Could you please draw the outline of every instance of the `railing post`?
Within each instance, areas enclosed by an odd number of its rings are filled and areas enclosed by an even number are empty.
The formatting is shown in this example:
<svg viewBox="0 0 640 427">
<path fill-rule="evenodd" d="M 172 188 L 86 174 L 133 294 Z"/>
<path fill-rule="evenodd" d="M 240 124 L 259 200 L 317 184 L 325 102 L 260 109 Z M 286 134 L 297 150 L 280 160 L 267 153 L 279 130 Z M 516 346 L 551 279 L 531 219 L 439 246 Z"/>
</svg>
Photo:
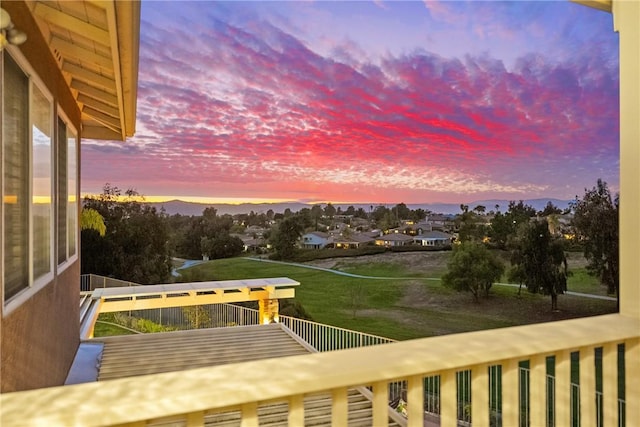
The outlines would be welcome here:
<svg viewBox="0 0 640 427">
<path fill-rule="evenodd" d="M 377 427 L 387 427 L 388 423 L 389 413 L 388 415 L 389 408 L 388 385 L 385 381 L 380 382 L 373 383 L 373 400 L 372 402 L 373 406 L 372 410 L 373 420 L 373 425 Z"/>
<path fill-rule="evenodd" d="M 519 389 L 519 382 L 520 372 L 518 360 L 508 360 L 502 364 L 502 413 L 503 411 L 502 422 L 503 426 L 520 426 L 519 413 L 519 406 L 520 402 Z"/>
<path fill-rule="evenodd" d="M 440 388 L 440 405 L 441 427 L 457 427 L 457 376 L 455 370 L 449 370 L 441 373 Z"/>
<path fill-rule="evenodd" d="M 571 352 L 566 350 L 558 353 L 555 357 L 555 399 L 554 404 L 555 426 L 567 426 L 571 425 Z"/>
<path fill-rule="evenodd" d="M 529 402 L 530 426 L 542 426 L 546 425 L 546 378 L 546 358 L 542 355 L 536 355 L 530 358 L 529 385 Z"/>
<path fill-rule="evenodd" d="M 471 372 L 471 422 L 476 425 L 486 425 L 489 421 L 489 383 L 488 366 L 483 364 L 474 366 Z"/>
<path fill-rule="evenodd" d="M 617 343 L 608 343 L 603 348 L 602 368 L 603 404 L 603 416 L 604 426 L 618 426 L 618 365 L 617 361 L 618 355 L 618 347 Z"/>
<path fill-rule="evenodd" d="M 629 420 L 629 426 L 633 422 L 640 420 L 640 339 L 636 338 L 625 342 L 625 382 L 626 420 Z"/>
<path fill-rule="evenodd" d="M 422 376 L 413 376 L 408 378 L 407 387 L 408 387 L 407 394 L 407 411 L 408 427 L 424 427 L 424 380 Z"/>
<path fill-rule="evenodd" d="M 204 426 L 204 413 L 202 412 L 194 412 L 196 413 L 191 413 L 187 414 L 187 423 L 186 423 L 188 427 L 197 427 Z"/>
<path fill-rule="evenodd" d="M 580 427 L 596 427 L 596 393 L 595 370 L 595 359 L 594 348 L 590 347 L 580 349 L 579 369 L 580 399 Z"/>
<path fill-rule="evenodd" d="M 304 400 L 302 395 L 294 395 L 289 398 L 288 426 L 304 426 Z"/>
<path fill-rule="evenodd" d="M 251 402 L 242 405 L 241 412 L 241 427 L 254 427 L 260 424 L 259 423 L 257 412 L 257 402 Z"/>
<path fill-rule="evenodd" d="M 348 425 L 348 396 L 346 388 L 340 388 L 332 391 L 332 407 L 331 412 L 332 426 L 344 426 Z"/>
</svg>

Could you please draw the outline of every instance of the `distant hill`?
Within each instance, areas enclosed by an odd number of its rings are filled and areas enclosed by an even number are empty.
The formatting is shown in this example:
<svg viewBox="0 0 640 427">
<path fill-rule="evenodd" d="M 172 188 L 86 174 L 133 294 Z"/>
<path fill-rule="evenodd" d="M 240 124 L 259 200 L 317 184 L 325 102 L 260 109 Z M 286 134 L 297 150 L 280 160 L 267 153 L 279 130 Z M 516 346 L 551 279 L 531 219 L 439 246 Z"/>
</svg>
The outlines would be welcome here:
<svg viewBox="0 0 640 427">
<path fill-rule="evenodd" d="M 214 207 L 220 215 L 227 214 L 232 215 L 251 212 L 260 213 L 265 213 L 270 209 L 277 213 L 283 213 L 288 207 L 293 213 L 305 208 L 309 208 L 314 204 L 306 204 L 298 202 L 272 203 L 213 204 L 205 204 L 172 200 L 167 202 L 157 203 L 148 203 L 159 210 L 163 209 L 167 214 L 172 215 L 178 214 L 190 216 L 200 216 L 206 207 Z M 407 204 L 407 207 L 413 210 L 420 208 L 434 213 L 449 214 L 455 214 L 460 213 L 460 204 L 432 203 L 424 203 L 422 204 Z M 550 200 L 558 208 L 565 210 L 572 200 L 565 200 L 540 198 L 542 199 L 533 199 L 523 200 L 524 203 L 531 206 L 538 211 L 542 210 Z M 472 209 L 479 205 L 485 206 L 487 212 L 494 210 L 497 204 L 501 212 L 507 212 L 509 200 L 481 200 L 466 204 Z M 345 211 L 350 205 L 357 209 L 362 208 L 367 212 L 381 204 L 375 203 L 371 204 L 333 204 L 336 208 L 340 207 Z M 390 208 L 397 204 L 384 204 Z"/>
<path fill-rule="evenodd" d="M 166 202 L 148 204 L 159 209 L 163 208 L 167 214 L 171 215 L 178 214 L 190 216 L 200 216 L 205 208 L 214 207 L 219 215 L 229 214 L 231 215 L 254 212 L 257 213 L 266 213 L 270 208 L 276 213 L 283 213 L 288 207 L 292 212 L 296 212 L 303 208 L 311 206 L 306 204 L 297 202 L 275 203 L 261 203 L 223 204 L 208 204 L 180 201 L 182 200 L 172 200 Z"/>
</svg>

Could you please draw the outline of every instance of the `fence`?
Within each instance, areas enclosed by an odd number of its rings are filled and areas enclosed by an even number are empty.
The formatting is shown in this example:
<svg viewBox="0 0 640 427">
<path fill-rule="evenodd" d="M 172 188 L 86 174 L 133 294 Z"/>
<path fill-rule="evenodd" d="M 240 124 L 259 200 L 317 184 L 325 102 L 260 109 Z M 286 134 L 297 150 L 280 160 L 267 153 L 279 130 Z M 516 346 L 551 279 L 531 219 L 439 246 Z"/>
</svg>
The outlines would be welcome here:
<svg viewBox="0 0 640 427">
<path fill-rule="evenodd" d="M 213 304 L 200 306 L 163 308 L 128 312 L 130 316 L 146 319 L 159 324 L 179 329 L 185 329 L 255 325 L 259 323 L 258 310 L 234 304 Z M 280 315 L 280 322 L 319 352 L 323 352 L 391 343 L 395 340 L 288 316 Z M 472 378 L 472 370 L 463 370 L 456 373 L 457 418 L 459 426 L 469 426 L 472 422 L 472 402 L 471 398 Z M 502 365 L 493 365 L 488 367 L 489 405 L 489 419 L 491 427 L 502 427 Z M 530 403 L 530 371 L 529 362 L 520 362 L 518 379 L 520 415 L 519 427 L 532 427 L 529 413 Z M 544 389 L 546 396 L 546 425 L 552 427 L 556 426 L 555 395 L 555 357 L 547 357 L 545 361 L 547 374 Z M 572 379 L 570 385 L 570 418 L 572 427 L 580 427 L 580 386 L 578 381 L 579 363 L 578 353 L 572 353 L 571 358 Z M 437 375 L 423 378 L 424 402 L 424 411 L 435 416 L 440 414 L 441 377 Z M 603 427 L 603 406 L 601 377 L 602 351 L 597 347 L 595 353 L 596 375 L 596 427 Z M 136 286 L 135 283 L 91 275 L 81 277 L 82 288 L 88 290 L 103 287 Z M 388 397 L 390 402 L 407 401 L 407 381 L 389 382 L 389 392 Z M 624 387 L 618 390 L 618 426 L 625 426 L 625 410 Z M 618 347 L 620 378 L 624 378 L 624 345 Z"/>
<path fill-rule="evenodd" d="M 89 292 L 94 290 L 97 288 L 125 287 L 134 286 L 142 286 L 137 283 L 91 274 L 82 274 L 80 280 L 81 292 Z"/>
</svg>

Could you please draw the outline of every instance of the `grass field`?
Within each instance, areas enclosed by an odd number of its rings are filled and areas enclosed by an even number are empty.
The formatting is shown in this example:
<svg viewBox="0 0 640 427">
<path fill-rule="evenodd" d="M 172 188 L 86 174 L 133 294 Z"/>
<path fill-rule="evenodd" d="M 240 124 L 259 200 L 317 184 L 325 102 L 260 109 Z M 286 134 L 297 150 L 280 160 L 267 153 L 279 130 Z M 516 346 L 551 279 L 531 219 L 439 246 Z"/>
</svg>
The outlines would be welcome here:
<svg viewBox="0 0 640 427">
<path fill-rule="evenodd" d="M 122 328 L 114 324 L 101 322 L 96 322 L 94 329 L 94 337 L 101 337 L 123 335 L 130 335 L 135 333 L 123 328 Z"/>
<path fill-rule="evenodd" d="M 616 302 L 564 295 L 559 297 L 559 312 L 551 312 L 550 298 L 528 293 L 525 288 L 519 296 L 517 288 L 494 286 L 488 299 L 475 303 L 470 294 L 456 292 L 443 287 L 438 280 L 427 279 L 438 278 L 446 271 L 446 262 L 451 252 L 434 253 L 428 252 L 413 254 L 384 254 L 358 258 L 323 260 L 310 264 L 362 275 L 386 277 L 402 277 L 402 280 L 376 280 L 355 278 L 294 266 L 267 263 L 241 258 L 209 261 L 184 271 L 191 280 L 219 280 L 276 277 L 288 277 L 302 283 L 296 290 L 296 298 L 315 321 L 397 339 L 405 339 L 581 317 L 616 312 Z M 604 290 L 579 265 L 570 279 L 569 289 L 579 292 L 604 294 Z"/>
</svg>

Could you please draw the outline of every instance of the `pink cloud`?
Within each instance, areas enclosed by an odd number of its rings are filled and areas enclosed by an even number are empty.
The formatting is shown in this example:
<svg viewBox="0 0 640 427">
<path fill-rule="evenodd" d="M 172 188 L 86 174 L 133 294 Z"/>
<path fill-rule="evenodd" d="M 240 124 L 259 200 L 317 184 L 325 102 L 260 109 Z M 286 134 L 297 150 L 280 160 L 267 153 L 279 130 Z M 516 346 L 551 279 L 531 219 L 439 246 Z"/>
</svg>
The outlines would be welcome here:
<svg viewBox="0 0 640 427">
<path fill-rule="evenodd" d="M 200 35 L 145 23 L 141 47 L 138 112 L 139 132 L 130 142 L 117 146 L 88 143 L 83 152 L 85 166 L 84 187 L 93 192 L 116 176 L 123 187 L 139 181 L 142 192 L 157 194 L 187 191 L 209 196 L 258 195 L 265 198 L 310 197 L 327 200 L 375 200 L 416 201 L 420 198 L 481 194 L 496 195 L 552 192 L 557 182 L 567 178 L 567 157 L 575 164 L 581 187 L 598 178 L 587 169 L 615 165 L 617 153 L 617 78 L 614 69 L 594 68 L 594 59 L 585 50 L 581 62 L 564 62 L 534 55 L 522 56 L 512 70 L 486 53 L 453 60 L 421 51 L 399 56 L 388 55 L 380 64 L 348 61 L 348 45 L 339 53 L 344 62 L 317 54 L 298 39 L 272 25 L 254 24 L 241 28 L 218 21 Z M 445 15 L 447 6 L 427 4 L 431 12 Z"/>
</svg>

